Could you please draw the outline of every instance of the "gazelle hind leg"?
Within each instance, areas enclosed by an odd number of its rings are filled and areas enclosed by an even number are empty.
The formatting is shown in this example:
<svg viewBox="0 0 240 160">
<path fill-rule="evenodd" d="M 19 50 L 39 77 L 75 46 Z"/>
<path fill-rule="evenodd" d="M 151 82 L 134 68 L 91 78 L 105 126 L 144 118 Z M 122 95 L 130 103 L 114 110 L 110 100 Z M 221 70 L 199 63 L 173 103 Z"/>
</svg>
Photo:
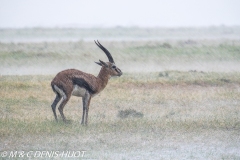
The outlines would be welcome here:
<svg viewBox="0 0 240 160">
<path fill-rule="evenodd" d="M 59 111 L 62 118 L 65 123 L 66 121 L 66 119 L 63 113 L 63 109 L 66 104 L 70 98 L 70 96 L 66 96 L 69 94 L 67 94 L 61 89 L 56 85 L 53 86 L 55 90 L 62 98 L 63 99 L 61 103 L 58 108 Z"/>
<path fill-rule="evenodd" d="M 53 113 L 56 121 L 58 121 L 56 113 L 56 107 L 58 103 L 61 99 L 61 96 L 57 93 L 56 92 L 56 97 L 51 106 L 52 108 Z"/>
<path fill-rule="evenodd" d="M 63 111 L 64 107 L 70 98 L 71 97 L 63 97 L 63 99 L 61 103 L 58 108 L 59 111 L 62 118 L 65 123 L 66 121 L 66 119 L 63 113 Z"/>
</svg>

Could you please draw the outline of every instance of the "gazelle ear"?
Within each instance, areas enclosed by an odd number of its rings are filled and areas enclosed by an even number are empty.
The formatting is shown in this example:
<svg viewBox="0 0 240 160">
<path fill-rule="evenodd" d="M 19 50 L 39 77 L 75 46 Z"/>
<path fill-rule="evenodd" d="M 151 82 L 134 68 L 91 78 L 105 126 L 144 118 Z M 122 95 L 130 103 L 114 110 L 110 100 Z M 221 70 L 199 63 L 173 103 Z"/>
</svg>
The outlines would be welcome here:
<svg viewBox="0 0 240 160">
<path fill-rule="evenodd" d="M 97 64 L 101 66 L 103 65 L 99 62 L 94 62 Z"/>
<path fill-rule="evenodd" d="M 104 62 L 100 60 L 99 60 L 102 65 L 101 66 L 109 67 L 108 66 L 105 62 Z"/>
</svg>

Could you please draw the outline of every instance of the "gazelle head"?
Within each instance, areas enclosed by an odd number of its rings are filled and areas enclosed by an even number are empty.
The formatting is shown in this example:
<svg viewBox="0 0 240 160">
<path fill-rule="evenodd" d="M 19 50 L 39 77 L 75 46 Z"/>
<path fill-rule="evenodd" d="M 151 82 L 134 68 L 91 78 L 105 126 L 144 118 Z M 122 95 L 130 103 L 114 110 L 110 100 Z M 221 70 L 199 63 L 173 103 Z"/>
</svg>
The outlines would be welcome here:
<svg viewBox="0 0 240 160">
<path fill-rule="evenodd" d="M 97 41 L 94 41 L 99 48 L 103 51 L 104 51 L 104 52 L 108 58 L 109 62 L 104 62 L 101 60 L 98 61 L 100 62 L 94 62 L 101 66 L 108 71 L 108 73 L 112 76 L 120 76 L 122 75 L 122 71 L 116 66 L 114 61 L 109 51 L 98 42 L 100 41 L 95 42 Z"/>
</svg>

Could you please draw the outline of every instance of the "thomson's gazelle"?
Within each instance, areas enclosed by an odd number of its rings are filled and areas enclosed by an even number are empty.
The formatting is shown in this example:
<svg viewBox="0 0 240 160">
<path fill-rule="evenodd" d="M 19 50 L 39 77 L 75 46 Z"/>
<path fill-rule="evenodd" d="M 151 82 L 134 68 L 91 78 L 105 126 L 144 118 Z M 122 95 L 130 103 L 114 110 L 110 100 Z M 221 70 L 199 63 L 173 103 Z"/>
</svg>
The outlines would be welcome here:
<svg viewBox="0 0 240 160">
<path fill-rule="evenodd" d="M 62 98 L 62 101 L 59 106 L 58 109 L 64 122 L 66 119 L 63 113 L 63 109 L 66 104 L 69 100 L 71 96 L 72 95 L 80 97 L 82 97 L 83 109 L 82 119 L 81 124 L 83 125 L 87 125 L 88 119 L 88 114 L 90 102 L 92 97 L 102 91 L 106 86 L 110 77 L 115 76 L 121 76 L 122 74 L 121 70 L 116 66 L 114 61 L 109 51 L 105 48 L 97 41 L 98 42 L 95 41 L 96 45 L 105 53 L 108 58 L 109 62 L 104 62 L 100 60 L 98 61 L 100 62 L 94 62 L 96 63 L 101 66 L 102 66 L 100 71 L 97 77 L 91 74 L 83 72 L 79 70 L 74 69 L 70 69 L 59 72 L 52 81 L 51 84 L 52 88 L 56 95 L 56 97 L 51 106 L 53 111 L 54 116 L 57 122 L 56 107 L 58 103 Z"/>
</svg>

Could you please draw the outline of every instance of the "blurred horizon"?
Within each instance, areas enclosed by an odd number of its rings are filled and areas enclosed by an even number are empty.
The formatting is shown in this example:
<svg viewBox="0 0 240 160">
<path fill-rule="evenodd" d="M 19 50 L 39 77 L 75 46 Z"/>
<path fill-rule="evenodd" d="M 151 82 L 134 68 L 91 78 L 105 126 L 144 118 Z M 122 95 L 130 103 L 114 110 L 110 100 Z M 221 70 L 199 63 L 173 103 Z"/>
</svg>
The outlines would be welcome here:
<svg viewBox="0 0 240 160">
<path fill-rule="evenodd" d="M 63 42 L 92 41 L 97 39 L 103 41 L 175 41 L 182 40 L 186 41 L 197 40 L 195 41 L 204 40 L 218 40 L 222 41 L 229 40 L 240 40 L 240 26 L 231 26 L 233 27 L 225 26 L 212 26 L 210 27 L 200 27 L 196 28 L 192 27 L 165 28 L 161 27 L 150 28 L 130 27 L 122 27 L 100 28 L 24 28 L 18 29 L 10 28 L 0 29 L 0 42 L 7 43 L 11 42 L 17 43 L 21 42 L 25 43 L 44 42 Z"/>
</svg>

